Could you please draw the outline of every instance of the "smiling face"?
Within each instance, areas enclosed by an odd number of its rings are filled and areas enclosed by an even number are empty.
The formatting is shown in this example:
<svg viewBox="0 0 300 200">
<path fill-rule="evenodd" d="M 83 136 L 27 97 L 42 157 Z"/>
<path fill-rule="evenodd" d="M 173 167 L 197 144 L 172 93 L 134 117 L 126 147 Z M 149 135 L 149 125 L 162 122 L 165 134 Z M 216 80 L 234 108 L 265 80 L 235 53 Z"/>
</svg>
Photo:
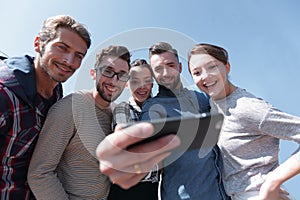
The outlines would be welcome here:
<svg viewBox="0 0 300 200">
<path fill-rule="evenodd" d="M 58 82 L 64 82 L 79 68 L 88 48 L 86 42 L 76 33 L 64 28 L 59 28 L 56 33 L 57 37 L 45 44 L 40 41 L 38 37 L 36 39 L 34 43 L 36 52 L 38 52 L 36 66 L 37 70 L 42 69 L 45 79 L 47 82 L 49 79 L 55 83 Z"/>
<path fill-rule="evenodd" d="M 207 54 L 196 54 L 190 56 L 189 62 L 189 66 L 190 72 L 195 83 L 202 91 L 208 94 L 211 98 L 215 100 L 222 99 L 229 95 L 231 91 L 230 90 L 231 84 L 228 80 L 228 74 L 230 70 L 230 65 L 228 62 L 225 66 L 222 62 Z"/>
<path fill-rule="evenodd" d="M 150 59 L 150 64 L 154 74 L 156 80 L 158 84 L 162 85 L 169 89 L 178 89 L 181 87 L 180 74 L 182 70 L 182 68 L 181 64 L 173 53 L 169 52 L 164 52 L 164 53 L 152 55 Z"/>
<path fill-rule="evenodd" d="M 128 74 L 129 72 L 129 67 L 128 63 L 124 60 L 119 58 L 108 56 L 107 56 L 102 59 L 97 69 L 93 69 L 91 70 L 91 74 L 93 79 L 96 80 L 96 86 L 98 94 L 99 97 L 96 97 L 98 102 L 102 105 L 109 103 L 113 101 L 119 97 L 123 90 L 125 86 L 126 82 L 122 81 L 119 80 L 116 74 Z M 102 67 L 106 67 L 104 68 L 110 71 L 113 71 L 115 74 L 110 78 L 101 74 L 101 70 L 98 69 Z"/>
<path fill-rule="evenodd" d="M 130 70 L 130 79 L 128 82 L 128 86 L 130 90 L 134 100 L 138 105 L 141 105 L 151 94 L 151 92 L 153 85 L 152 75 L 150 71 L 147 67 L 139 66 L 135 66 L 137 67 L 132 67 Z"/>
</svg>

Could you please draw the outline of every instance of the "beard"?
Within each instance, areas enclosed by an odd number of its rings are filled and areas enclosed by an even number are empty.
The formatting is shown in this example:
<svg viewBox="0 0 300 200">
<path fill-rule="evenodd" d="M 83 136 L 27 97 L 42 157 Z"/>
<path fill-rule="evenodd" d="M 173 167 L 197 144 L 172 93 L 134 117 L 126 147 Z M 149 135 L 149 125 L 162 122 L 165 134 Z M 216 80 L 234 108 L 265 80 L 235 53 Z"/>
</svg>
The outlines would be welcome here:
<svg viewBox="0 0 300 200">
<path fill-rule="evenodd" d="M 40 53 L 39 63 L 40 67 L 47 76 L 52 80 L 56 82 L 61 83 L 65 82 L 69 77 L 64 77 L 59 75 L 55 75 L 55 73 L 51 72 L 50 67 L 51 64 L 54 65 L 56 64 L 52 62 L 53 63 L 49 63 L 49 60 L 46 60 L 45 64 L 43 61 L 44 50 L 43 52 L 43 49 Z M 62 63 L 61 65 L 63 65 Z"/>
<path fill-rule="evenodd" d="M 56 82 L 62 83 L 60 82 L 64 82 L 67 80 L 63 80 L 59 79 L 53 75 L 49 69 L 49 65 L 43 63 L 43 59 L 44 51 L 42 48 L 42 50 L 39 55 L 40 55 L 39 62 L 40 67 L 47 76 L 52 80 Z"/>
<path fill-rule="evenodd" d="M 160 81 L 159 85 L 161 85 L 169 89 L 169 90 L 173 90 L 177 89 L 178 84 L 179 86 L 180 80 L 180 75 L 179 75 L 175 77 L 173 82 L 171 83 L 165 84 L 167 83 L 163 83 L 163 81 Z"/>
<path fill-rule="evenodd" d="M 101 98 L 105 101 L 110 103 L 117 99 L 121 94 L 121 92 L 117 93 L 113 93 L 113 95 L 107 95 L 104 90 L 103 87 L 100 87 L 102 86 L 97 84 L 96 86 L 97 90 L 98 93 Z"/>
<path fill-rule="evenodd" d="M 67 80 L 63 80 L 59 79 L 52 75 L 50 71 L 46 65 L 41 62 L 43 61 L 40 61 L 40 65 L 41 69 L 45 72 L 44 73 L 48 75 L 50 79 L 56 82 L 57 82 L 61 83 L 66 81 Z"/>
</svg>

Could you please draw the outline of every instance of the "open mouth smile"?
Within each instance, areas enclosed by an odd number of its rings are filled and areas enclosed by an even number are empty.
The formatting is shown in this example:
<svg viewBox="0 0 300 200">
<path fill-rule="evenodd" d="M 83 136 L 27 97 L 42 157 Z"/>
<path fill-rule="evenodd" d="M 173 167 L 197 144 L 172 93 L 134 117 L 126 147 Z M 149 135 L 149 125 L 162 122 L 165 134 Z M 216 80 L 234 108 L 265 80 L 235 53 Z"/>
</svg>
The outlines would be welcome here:
<svg viewBox="0 0 300 200">
<path fill-rule="evenodd" d="M 217 82 L 218 81 L 213 81 L 215 82 L 208 83 L 204 83 L 203 86 L 207 88 L 208 88 L 215 85 Z"/>
</svg>

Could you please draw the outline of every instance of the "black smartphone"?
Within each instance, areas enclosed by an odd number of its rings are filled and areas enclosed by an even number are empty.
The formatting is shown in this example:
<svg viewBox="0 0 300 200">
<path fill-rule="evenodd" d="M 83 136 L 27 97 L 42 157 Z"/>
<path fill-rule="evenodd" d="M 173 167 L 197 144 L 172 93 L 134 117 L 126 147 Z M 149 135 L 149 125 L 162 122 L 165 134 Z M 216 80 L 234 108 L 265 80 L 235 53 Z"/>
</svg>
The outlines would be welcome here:
<svg viewBox="0 0 300 200">
<path fill-rule="evenodd" d="M 224 118 L 223 114 L 217 114 L 204 113 L 198 114 L 185 116 L 175 117 L 161 119 L 157 119 L 149 121 L 143 121 L 151 123 L 154 127 L 154 133 L 151 137 L 145 138 L 145 139 L 130 146 L 128 148 L 155 140 L 163 136 L 170 134 L 176 134 L 180 138 L 181 142 L 180 148 L 181 150 L 205 148 L 211 148 L 217 143 L 222 126 Z M 133 124 L 140 123 L 138 122 L 125 125 L 127 127 Z"/>
</svg>

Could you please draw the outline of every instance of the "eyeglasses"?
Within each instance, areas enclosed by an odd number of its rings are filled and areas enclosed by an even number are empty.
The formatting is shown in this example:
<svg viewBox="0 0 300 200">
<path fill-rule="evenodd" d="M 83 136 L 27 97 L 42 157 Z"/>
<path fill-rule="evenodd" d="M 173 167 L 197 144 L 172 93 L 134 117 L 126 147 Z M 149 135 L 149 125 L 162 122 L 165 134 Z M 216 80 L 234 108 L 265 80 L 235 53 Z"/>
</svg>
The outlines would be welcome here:
<svg viewBox="0 0 300 200">
<path fill-rule="evenodd" d="M 101 74 L 102 75 L 108 78 L 113 78 L 116 74 L 117 76 L 117 78 L 119 81 L 126 82 L 128 81 L 130 77 L 127 73 L 121 72 L 122 73 L 117 73 L 110 69 L 106 67 L 102 67 L 100 68 L 96 68 L 96 70 L 99 70 Z"/>
</svg>

